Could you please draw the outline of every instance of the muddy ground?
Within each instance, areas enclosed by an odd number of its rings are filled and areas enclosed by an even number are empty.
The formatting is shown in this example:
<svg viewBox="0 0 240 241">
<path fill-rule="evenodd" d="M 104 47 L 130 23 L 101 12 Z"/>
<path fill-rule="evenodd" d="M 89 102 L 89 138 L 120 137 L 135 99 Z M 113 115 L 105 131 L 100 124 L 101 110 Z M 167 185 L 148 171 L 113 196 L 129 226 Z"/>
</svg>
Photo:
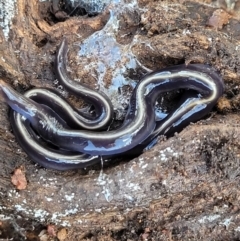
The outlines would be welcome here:
<svg viewBox="0 0 240 241">
<path fill-rule="evenodd" d="M 235 5 L 226 4 L 222 1 L 186 1 L 182 0 L 164 1 L 139 0 L 138 4 L 124 10 L 118 15 L 119 27 L 113 29 L 116 42 L 126 55 L 130 51 L 139 63 L 137 68 L 127 73 L 137 82 L 148 69 L 155 70 L 172 65 L 186 63 L 203 63 L 213 65 L 221 74 L 225 83 L 224 95 L 210 114 L 195 124 L 191 124 L 181 132 L 168 139 L 162 137 L 155 147 L 132 160 L 122 160 L 104 164 L 103 170 L 100 164 L 87 169 L 61 172 L 44 169 L 31 161 L 16 142 L 9 123 L 8 108 L 5 103 L 1 103 L 0 128 L 0 211 L 0 240 L 129 240 L 240 240 L 240 128 L 239 102 L 240 98 L 240 22 L 239 1 L 235 1 Z M 16 4 L 17 11 L 13 19 L 8 38 L 0 31 L 0 76 L 21 93 L 34 87 L 47 87 L 54 88 L 62 94 L 62 90 L 57 84 L 53 66 L 56 51 L 64 35 L 69 41 L 69 53 L 68 57 L 69 75 L 75 79 L 80 79 L 94 88 L 97 83 L 98 71 L 85 71 L 76 54 L 79 50 L 79 43 L 105 28 L 111 17 L 112 5 L 101 14 L 93 16 L 66 17 L 63 12 L 50 11 L 51 2 L 18 0 Z M 25 174 L 27 181 L 26 189 L 18 191 L 11 181 L 12 174 L 19 166 Z M 114 71 L 128 63 L 128 58 L 121 57 L 115 66 L 106 70 L 104 77 L 104 87 L 110 88 Z M 71 101 L 79 106 L 83 103 L 75 97 L 69 96 Z M 91 63 L 98 61 L 94 55 L 86 60 Z M 112 94 L 111 98 L 120 98 Z"/>
</svg>

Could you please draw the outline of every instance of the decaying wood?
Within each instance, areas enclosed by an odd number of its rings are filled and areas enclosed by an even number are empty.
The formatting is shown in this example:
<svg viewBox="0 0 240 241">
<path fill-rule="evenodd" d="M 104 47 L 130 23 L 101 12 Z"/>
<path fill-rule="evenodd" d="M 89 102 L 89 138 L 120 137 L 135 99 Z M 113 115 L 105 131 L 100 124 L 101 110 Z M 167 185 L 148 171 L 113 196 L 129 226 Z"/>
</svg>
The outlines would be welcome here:
<svg viewBox="0 0 240 241">
<path fill-rule="evenodd" d="M 240 157 L 240 122 L 239 109 L 240 41 L 239 20 L 232 16 L 220 32 L 205 26 L 215 9 L 198 1 L 145 1 L 139 2 L 141 8 L 147 10 L 130 12 L 120 20 L 125 27 L 116 34 L 116 38 L 120 40 L 121 44 L 128 43 L 137 35 L 138 40 L 132 46 L 132 50 L 141 64 L 153 70 L 169 65 L 187 62 L 197 62 L 208 63 L 214 66 L 222 73 L 226 86 L 225 95 L 219 102 L 217 107 L 208 118 L 196 124 L 192 124 L 180 133 L 167 140 L 162 138 L 153 149 L 130 161 L 123 161 L 101 167 L 100 163 L 93 168 L 66 172 L 47 170 L 36 165 L 30 160 L 15 141 L 8 119 L 8 107 L 1 102 L 0 129 L 0 182 L 1 238 L 9 238 L 34 240 L 40 232 L 50 224 L 54 224 L 64 236 L 64 240 L 211 240 L 236 240 L 240 238 L 240 193 L 239 189 Z M 47 86 L 53 88 L 54 72 L 52 68 L 56 49 L 63 35 L 70 36 L 70 44 L 84 39 L 104 27 L 109 17 L 109 10 L 94 18 L 82 17 L 72 17 L 63 22 L 56 22 L 49 11 L 49 2 L 18 0 L 16 4 L 18 10 L 12 24 L 8 41 L 0 30 L 0 76 L 20 92 L 35 86 Z M 10 181 L 15 168 L 24 167 L 28 183 L 25 190 L 17 191 Z M 111 76 L 106 76 L 106 83 L 110 83 Z M 74 63 L 69 61 L 70 68 L 75 69 Z M 81 69 L 76 69 L 76 75 L 81 75 Z"/>
</svg>

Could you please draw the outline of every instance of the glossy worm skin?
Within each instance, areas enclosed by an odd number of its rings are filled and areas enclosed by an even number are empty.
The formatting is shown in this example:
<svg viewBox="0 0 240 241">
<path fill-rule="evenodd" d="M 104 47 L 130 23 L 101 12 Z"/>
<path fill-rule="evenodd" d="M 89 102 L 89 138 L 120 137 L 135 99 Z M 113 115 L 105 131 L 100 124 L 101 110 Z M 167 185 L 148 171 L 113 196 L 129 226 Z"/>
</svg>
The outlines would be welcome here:
<svg viewBox="0 0 240 241">
<path fill-rule="evenodd" d="M 35 116 L 35 123 L 31 122 L 34 128 L 41 134 L 43 138 L 48 140 L 61 148 L 88 154 L 93 155 L 110 156 L 126 152 L 145 140 L 156 130 L 159 134 L 166 134 L 169 129 L 174 128 L 186 120 L 190 122 L 192 121 L 191 117 L 197 113 L 201 117 L 207 113 L 223 92 L 223 83 L 220 77 L 216 79 L 217 76 L 212 68 L 202 65 L 191 65 L 187 66 L 177 66 L 173 68 L 151 73 L 143 78 L 136 87 L 131 97 L 128 112 L 122 126 L 116 130 L 101 132 L 96 132 L 84 130 L 69 130 L 63 127 L 60 128 L 51 122 L 47 116 L 39 111 Z M 198 97 L 189 99 L 177 107 L 176 110 L 169 114 L 161 124 L 160 131 L 155 121 L 154 106 L 158 95 L 163 92 L 175 90 L 176 89 L 191 89 L 198 92 Z"/>
<path fill-rule="evenodd" d="M 15 135 L 18 142 L 31 159 L 37 163 L 44 167 L 53 169 L 58 170 L 67 170 L 86 167 L 94 164 L 98 162 L 100 158 L 98 156 L 94 156 L 63 150 L 65 151 L 61 150 L 48 146 L 45 141 L 41 139 L 32 128 L 29 120 L 15 111 L 11 110 L 10 115 L 11 124 Z M 51 106 L 51 109 L 45 109 L 49 114 L 53 108 L 56 112 L 54 115 L 57 121 L 67 128 L 69 124 L 73 126 L 78 125 L 79 123 L 74 115 L 74 109 L 72 113 L 69 113 L 72 107 L 66 102 L 56 94 L 56 93 L 46 89 L 33 89 L 26 92 L 24 96 L 38 102 L 39 103 L 46 106 Z M 61 116 L 57 115 L 56 113 L 60 113 Z M 65 120 L 61 119 L 65 116 Z M 8 89 L 11 90 L 9 86 L 8 85 Z M 60 104 L 64 104 L 61 107 Z M 14 93 L 15 95 L 19 93 Z M 21 100 L 21 94 L 20 97 Z"/>
<path fill-rule="evenodd" d="M 14 133 L 19 143 L 30 158 L 44 167 L 63 170 L 86 167 L 97 162 L 102 158 L 114 157 L 120 154 L 126 155 L 140 152 L 160 134 L 169 135 L 180 130 L 188 124 L 201 118 L 210 111 L 224 91 L 224 83 L 214 68 L 201 64 L 187 65 L 180 65 L 153 72 L 143 77 L 134 90 L 129 103 L 128 112 L 122 126 L 116 130 L 96 132 L 92 130 L 104 127 L 112 117 L 112 107 L 107 97 L 84 86 L 82 93 L 80 85 L 69 79 L 66 72 L 66 40 L 63 40 L 58 52 L 56 60 L 56 71 L 59 79 L 64 86 L 77 94 L 89 98 L 89 102 L 95 106 L 96 112 L 96 118 L 92 117 L 75 109 L 53 91 L 45 89 L 34 89 L 27 92 L 23 96 L 14 90 L 2 80 L 0 80 L 0 97 L 15 111 L 11 111 L 11 121 Z M 178 89 L 185 89 L 186 91 L 175 110 L 167 114 L 163 120 L 156 120 L 154 107 L 159 94 Z M 83 128 L 89 130 L 77 130 Z"/>
<path fill-rule="evenodd" d="M 93 121 L 88 118 L 84 118 L 83 113 L 78 113 L 80 112 L 75 111 L 75 122 L 78 118 L 78 125 L 82 126 L 84 129 L 93 130 L 100 129 L 104 127 L 110 123 L 113 117 L 113 109 L 112 104 L 108 97 L 102 92 L 94 90 L 84 85 L 70 79 L 67 74 L 66 67 L 66 58 L 68 50 L 67 45 L 67 40 L 64 38 L 60 45 L 59 49 L 56 56 L 55 65 L 56 74 L 58 79 L 63 86 L 72 93 L 83 98 L 90 103 L 94 105 L 97 116 Z M 65 110 L 68 107 L 64 107 Z M 77 117 L 76 113 L 78 114 Z"/>
<path fill-rule="evenodd" d="M 147 141 L 148 143 L 156 137 L 161 134 L 169 136 L 175 132 L 179 132 L 180 131 L 191 122 L 195 122 L 203 117 L 212 110 L 217 101 L 222 95 L 224 91 L 224 84 L 222 79 L 216 71 L 215 69 L 207 65 L 197 64 L 193 64 L 186 66 L 183 65 L 168 67 L 167 70 L 170 75 L 166 73 L 165 78 L 172 78 L 179 79 L 184 78 L 188 79 L 188 84 L 189 90 L 185 92 L 176 109 L 167 115 L 167 117 L 162 120 L 156 122 L 156 127 L 149 137 Z M 152 92 L 152 95 L 154 95 L 157 93 Z M 190 90 L 198 90 L 196 92 Z M 151 96 L 151 98 L 155 96 Z"/>
</svg>

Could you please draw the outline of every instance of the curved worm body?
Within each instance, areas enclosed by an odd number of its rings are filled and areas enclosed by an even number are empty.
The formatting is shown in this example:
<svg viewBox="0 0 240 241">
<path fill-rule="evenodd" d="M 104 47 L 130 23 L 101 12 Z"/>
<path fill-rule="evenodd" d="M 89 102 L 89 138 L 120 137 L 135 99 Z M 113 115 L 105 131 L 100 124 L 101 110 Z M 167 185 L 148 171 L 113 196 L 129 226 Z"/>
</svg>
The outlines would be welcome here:
<svg viewBox="0 0 240 241">
<path fill-rule="evenodd" d="M 193 115 L 195 121 L 197 113 L 200 118 L 208 112 L 222 94 L 223 86 L 221 79 L 216 79 L 216 74 L 212 75 L 213 69 L 209 67 L 200 65 L 180 66 L 174 69 L 172 67 L 171 70 L 167 69 L 159 72 L 155 72 L 145 76 L 137 86 L 134 91 L 131 98 L 127 115 L 122 126 L 117 130 L 101 132 L 70 130 L 58 126 L 50 122 L 46 114 L 39 112 L 35 115 L 36 124 L 32 125 L 43 137 L 61 148 L 69 150 L 76 151 L 93 155 L 109 156 L 114 155 L 128 151 L 148 138 L 152 133 L 157 132 L 157 134 L 167 134 L 168 130 L 181 126 L 186 121 L 191 122 Z M 176 89 L 189 89 L 197 91 L 198 97 L 189 99 L 179 106 L 163 120 L 160 126 L 155 122 L 154 105 L 159 94 L 163 92 L 175 90 Z"/>
<path fill-rule="evenodd" d="M 224 87 L 222 79 L 212 67 L 200 64 L 188 65 L 180 65 L 153 72 L 143 77 L 134 90 L 130 100 L 127 114 L 121 127 L 115 130 L 98 132 L 94 131 L 106 125 L 112 117 L 112 107 L 107 97 L 86 87 L 82 89 L 67 77 L 65 64 L 66 46 L 65 39 L 58 52 L 56 63 L 57 74 L 62 84 L 74 92 L 87 97 L 95 107 L 96 113 L 96 118 L 78 112 L 53 91 L 44 89 L 34 89 L 26 92 L 24 96 L 18 93 L 0 79 L 0 95 L 14 111 L 11 114 L 11 121 L 14 133 L 21 146 L 34 161 L 46 167 L 60 170 L 64 170 L 88 166 L 100 161 L 100 157 L 104 159 L 122 154 L 140 152 L 159 135 L 169 135 L 180 130 L 188 124 L 201 118 L 209 112 L 223 93 Z M 159 94 L 178 89 L 186 89 L 185 93 L 175 109 L 169 113 L 162 120 L 156 120 L 154 107 Z"/>
<path fill-rule="evenodd" d="M 193 65 L 184 66 L 184 65 L 168 67 L 167 69 L 172 77 L 169 78 L 175 78 L 178 82 L 178 79 L 187 78 L 185 79 L 189 84 L 188 89 L 182 97 L 179 103 L 177 108 L 170 113 L 162 120 L 156 122 L 156 127 L 148 139 L 148 142 L 158 136 L 163 134 L 168 136 L 176 132 L 180 131 L 191 122 L 195 122 L 203 117 L 208 113 L 209 113 L 216 103 L 220 96 L 221 97 L 224 91 L 224 84 L 221 78 L 214 68 L 206 65 L 198 64 L 191 64 Z M 153 91 L 151 95 L 156 95 Z M 167 79 L 170 76 L 166 76 Z M 151 98 L 154 96 L 150 96 Z M 191 91 L 196 90 L 198 91 Z"/>
<path fill-rule="evenodd" d="M 95 156 L 64 150 L 58 149 L 57 147 L 51 146 L 44 141 L 32 128 L 29 119 L 15 111 L 11 110 L 10 115 L 10 119 L 13 130 L 14 133 L 18 142 L 31 159 L 37 163 L 44 167 L 53 169 L 58 170 L 67 170 L 81 168 L 97 163 L 101 159 L 97 156 Z M 33 89 L 26 92 L 24 96 L 32 100 L 36 101 L 40 104 L 38 108 L 43 108 L 48 113 L 52 113 L 52 110 L 55 110 L 54 119 L 52 119 L 53 122 L 57 122 L 66 128 L 76 126 L 81 127 L 82 123 L 77 120 L 74 114 L 78 115 L 70 105 L 62 99 L 53 91 L 46 89 Z M 8 85 L 8 93 L 17 94 Z M 0 81 L 1 85 L 5 85 L 5 83 Z M 21 99 L 21 94 L 17 97 Z M 17 106 L 15 108 L 19 110 Z M 63 120 L 64 116 L 66 118 Z"/>
<path fill-rule="evenodd" d="M 64 38 L 60 46 L 56 56 L 55 64 L 55 68 L 57 77 L 60 82 L 67 90 L 76 95 L 81 97 L 87 101 L 95 107 L 95 111 L 97 116 L 95 119 L 90 121 L 88 118 L 84 118 L 83 113 L 74 112 L 77 113 L 78 124 L 85 129 L 93 130 L 100 129 L 104 127 L 110 123 L 113 117 L 113 109 L 112 104 L 108 97 L 102 92 L 94 90 L 84 85 L 70 79 L 67 74 L 66 65 L 66 58 L 68 50 L 67 45 L 67 40 Z"/>
<path fill-rule="evenodd" d="M 63 150 L 52 147 L 46 144 L 46 142 L 39 137 L 32 128 L 29 121 L 25 118 L 16 112 L 11 110 L 10 115 L 12 128 L 18 142 L 26 153 L 27 153 L 29 157 L 37 163 L 44 167 L 53 169 L 58 170 L 67 170 L 79 168 L 83 168 L 96 163 L 101 159 L 97 156 L 94 156 Z"/>
</svg>

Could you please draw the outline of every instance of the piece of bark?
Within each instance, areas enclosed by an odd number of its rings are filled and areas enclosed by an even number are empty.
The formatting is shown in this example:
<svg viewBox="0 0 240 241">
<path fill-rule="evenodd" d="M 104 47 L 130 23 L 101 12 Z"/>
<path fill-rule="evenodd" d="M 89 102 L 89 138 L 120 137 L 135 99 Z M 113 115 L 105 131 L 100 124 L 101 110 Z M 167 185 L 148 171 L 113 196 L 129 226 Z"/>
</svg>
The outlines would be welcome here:
<svg viewBox="0 0 240 241">
<path fill-rule="evenodd" d="M 25 172 L 22 167 L 18 167 L 20 168 L 15 169 L 13 174 L 11 178 L 12 183 L 16 188 L 18 190 L 22 190 L 26 189 L 27 185 L 27 181 L 25 176 Z"/>
<path fill-rule="evenodd" d="M 228 113 L 226 116 L 219 114 L 197 124 L 191 125 L 179 134 L 167 140 L 161 140 L 153 149 L 130 161 L 117 163 L 103 168 L 99 165 L 91 169 L 62 172 L 47 170 L 34 164 L 16 143 L 8 121 L 8 107 L 1 102 L 0 129 L 0 185 L 1 189 L 0 202 L 2 224 L 0 228 L 2 232 L 1 238 L 12 237 L 16 240 L 24 239 L 33 240 L 50 222 L 61 230 L 61 225 L 68 228 L 66 240 L 138 240 L 145 238 L 149 240 L 231 240 L 240 238 L 239 199 L 240 145 L 239 116 Z M 226 84 L 225 96 L 231 105 L 230 111 L 239 111 L 236 102 L 239 92 L 239 77 L 240 71 L 239 50 L 240 22 L 233 18 L 220 32 L 205 27 L 206 22 L 213 12 L 213 8 L 198 1 L 175 1 L 171 3 L 167 1 L 144 1 L 146 11 L 140 13 L 141 21 L 136 32 L 136 22 L 132 21 L 138 12 L 124 18 L 130 34 L 139 34 L 138 39 L 131 47 L 139 62 L 148 68 L 155 69 L 174 64 L 182 63 L 199 55 L 203 62 L 213 65 L 220 71 Z M 4 60 L 0 58 L 0 75 L 21 92 L 34 86 L 53 86 L 54 75 L 52 67 L 56 49 L 63 35 L 71 36 L 70 47 L 73 42 L 82 40 L 96 31 L 104 27 L 109 17 L 108 11 L 94 18 L 75 17 L 56 24 L 48 11 L 48 4 L 35 0 L 18 0 L 16 6 L 18 10 L 14 18 L 9 39 L 5 40 L 2 31 L 0 50 Z M 16 191 L 11 183 L 11 173 L 20 165 L 25 166 L 28 183 L 26 190 Z M 82 68 L 76 69 L 73 62 L 68 61 L 73 75 Z M 106 79 L 106 83 L 110 83 L 111 75 Z M 126 35 L 126 43 L 132 38 Z M 225 111 L 218 105 L 218 111 Z M 125 38 L 120 38 L 122 45 Z"/>
</svg>

